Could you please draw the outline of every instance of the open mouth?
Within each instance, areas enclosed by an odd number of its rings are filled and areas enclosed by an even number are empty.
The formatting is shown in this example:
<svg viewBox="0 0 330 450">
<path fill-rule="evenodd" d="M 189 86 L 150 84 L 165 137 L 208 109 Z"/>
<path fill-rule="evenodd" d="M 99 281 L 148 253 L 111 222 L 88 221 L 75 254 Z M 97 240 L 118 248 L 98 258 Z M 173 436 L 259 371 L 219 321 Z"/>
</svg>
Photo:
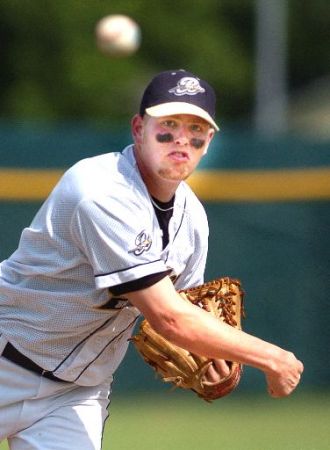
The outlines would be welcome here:
<svg viewBox="0 0 330 450">
<path fill-rule="evenodd" d="M 174 151 L 169 154 L 169 156 L 172 160 L 179 161 L 187 161 L 191 158 L 189 158 L 189 154 L 187 152 L 179 151 Z"/>
</svg>

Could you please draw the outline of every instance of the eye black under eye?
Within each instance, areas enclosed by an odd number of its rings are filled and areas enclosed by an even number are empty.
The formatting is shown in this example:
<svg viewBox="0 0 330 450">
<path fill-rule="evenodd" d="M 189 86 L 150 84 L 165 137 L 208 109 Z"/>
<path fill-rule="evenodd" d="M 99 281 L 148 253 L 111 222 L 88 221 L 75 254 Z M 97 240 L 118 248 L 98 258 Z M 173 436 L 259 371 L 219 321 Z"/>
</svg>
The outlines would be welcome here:
<svg viewBox="0 0 330 450">
<path fill-rule="evenodd" d="M 173 142 L 174 140 L 174 136 L 170 133 L 158 133 L 156 136 L 156 140 L 161 143 L 169 142 Z"/>
<path fill-rule="evenodd" d="M 205 143 L 205 140 L 203 139 L 193 138 L 190 140 L 190 143 L 195 149 L 199 149 L 203 147 Z"/>
</svg>

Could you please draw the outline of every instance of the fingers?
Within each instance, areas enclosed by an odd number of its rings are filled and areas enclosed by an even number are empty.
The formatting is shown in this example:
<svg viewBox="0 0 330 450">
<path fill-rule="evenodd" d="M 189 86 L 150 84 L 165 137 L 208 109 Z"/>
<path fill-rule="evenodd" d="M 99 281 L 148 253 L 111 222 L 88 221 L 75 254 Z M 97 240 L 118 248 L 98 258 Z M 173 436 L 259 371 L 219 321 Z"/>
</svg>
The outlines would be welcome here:
<svg viewBox="0 0 330 450">
<path fill-rule="evenodd" d="M 268 392 L 271 397 L 275 398 L 279 398 L 287 396 L 291 394 L 295 390 L 299 383 L 301 379 L 301 375 L 304 368 L 300 360 L 296 360 L 289 370 L 278 375 L 267 376 Z"/>
<path fill-rule="evenodd" d="M 206 379 L 208 383 L 214 384 L 220 382 L 221 378 L 220 374 L 217 372 L 213 364 L 211 364 L 208 369 L 207 373 L 206 374 Z"/>
<path fill-rule="evenodd" d="M 230 368 L 228 364 L 225 360 L 219 359 L 217 359 L 213 361 L 213 363 L 218 373 L 220 374 L 221 378 L 223 378 L 227 377 L 230 373 Z"/>
<path fill-rule="evenodd" d="M 223 378 L 227 377 L 230 373 L 230 368 L 225 360 L 213 360 L 212 365 L 211 363 L 206 374 L 206 379 L 207 383 L 216 384 L 214 383 L 219 383 Z"/>
<path fill-rule="evenodd" d="M 268 391 L 269 395 L 273 398 L 280 398 L 285 397 L 289 395 L 294 391 L 298 384 L 298 383 L 292 384 L 294 383 L 288 383 L 278 386 L 270 386 L 268 387 Z"/>
</svg>

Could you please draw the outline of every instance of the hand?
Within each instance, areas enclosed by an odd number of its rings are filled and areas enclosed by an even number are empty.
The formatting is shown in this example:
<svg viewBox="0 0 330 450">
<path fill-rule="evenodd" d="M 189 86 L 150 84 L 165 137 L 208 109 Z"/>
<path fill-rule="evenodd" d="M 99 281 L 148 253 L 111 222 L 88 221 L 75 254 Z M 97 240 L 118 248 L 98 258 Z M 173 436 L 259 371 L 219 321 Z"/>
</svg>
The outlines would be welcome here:
<svg viewBox="0 0 330 450">
<path fill-rule="evenodd" d="M 301 375 L 304 368 L 302 362 L 297 359 L 296 358 L 293 353 L 287 352 L 284 351 L 280 358 L 275 371 L 265 373 L 268 387 L 268 392 L 271 397 L 276 398 L 284 397 L 290 395 L 297 386 L 300 381 Z"/>
<path fill-rule="evenodd" d="M 219 383 L 223 378 L 227 377 L 230 373 L 230 368 L 227 361 L 220 359 L 217 359 L 213 360 L 208 369 L 205 375 L 206 380 L 204 384 L 210 385 Z"/>
</svg>

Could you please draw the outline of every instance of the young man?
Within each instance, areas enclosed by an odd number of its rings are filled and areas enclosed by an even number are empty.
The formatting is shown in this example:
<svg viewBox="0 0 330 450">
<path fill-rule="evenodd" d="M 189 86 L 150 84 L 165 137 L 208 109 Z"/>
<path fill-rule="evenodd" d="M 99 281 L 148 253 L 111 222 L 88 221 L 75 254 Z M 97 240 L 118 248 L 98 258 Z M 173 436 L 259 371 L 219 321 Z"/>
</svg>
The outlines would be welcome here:
<svg viewBox="0 0 330 450">
<path fill-rule="evenodd" d="M 185 70 L 160 72 L 148 85 L 142 98 L 140 111 L 132 120 L 133 144 L 121 152 L 102 155 L 80 161 L 66 172 L 37 214 L 29 227 L 23 230 L 18 248 L 0 267 L 0 439 L 8 438 L 12 450 L 49 448 L 53 450 L 100 449 L 103 428 L 107 415 L 112 377 L 125 354 L 130 337 L 139 314 L 143 314 L 155 329 L 170 341 L 191 351 L 214 359 L 214 364 L 208 375 L 212 381 L 227 374 L 228 368 L 225 361 L 235 360 L 264 371 L 270 395 L 277 397 L 289 395 L 298 384 L 304 366 L 292 353 L 217 321 L 208 314 L 184 301 L 175 291 L 203 283 L 207 253 L 208 225 L 204 209 L 184 180 L 192 173 L 205 153 L 218 127 L 215 122 L 215 93 L 207 83 Z"/>
</svg>

